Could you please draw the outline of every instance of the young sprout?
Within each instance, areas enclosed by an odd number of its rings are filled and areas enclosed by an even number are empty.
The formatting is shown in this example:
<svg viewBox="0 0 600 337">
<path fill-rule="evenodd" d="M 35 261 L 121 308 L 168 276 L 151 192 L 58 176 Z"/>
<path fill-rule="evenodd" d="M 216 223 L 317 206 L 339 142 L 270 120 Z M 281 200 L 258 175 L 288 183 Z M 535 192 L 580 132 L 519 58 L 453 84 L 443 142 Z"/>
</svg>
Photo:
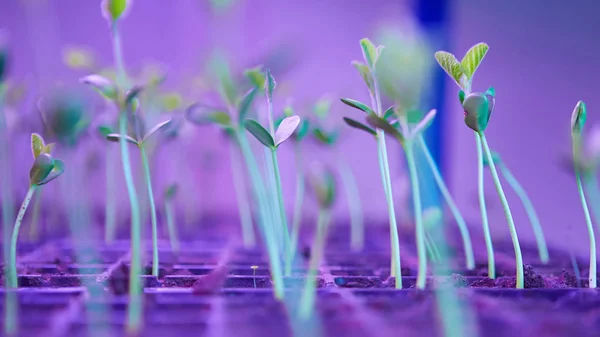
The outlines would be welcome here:
<svg viewBox="0 0 600 337">
<path fill-rule="evenodd" d="M 280 219 L 279 226 L 283 229 L 285 265 L 286 276 L 290 276 L 293 257 L 291 253 L 291 246 L 289 232 L 285 210 L 277 154 L 278 147 L 294 133 L 300 123 L 300 117 L 295 115 L 284 118 L 276 129 L 273 116 L 272 96 L 276 85 L 275 81 L 269 70 L 266 71 L 265 91 L 268 105 L 268 111 L 269 131 L 256 121 L 251 119 L 246 119 L 244 125 L 247 130 L 271 152 L 272 165 L 274 170 L 274 177 L 276 185 L 277 201 Z"/>
<path fill-rule="evenodd" d="M 149 163 L 145 145 L 147 140 L 153 135 L 159 131 L 167 127 L 171 120 L 164 121 L 156 125 L 146 132 L 145 122 L 142 114 L 137 111 L 132 111 L 128 113 L 129 123 L 133 128 L 131 135 L 125 135 L 124 137 L 118 133 L 110 133 L 105 136 L 108 141 L 120 142 L 122 137 L 128 142 L 136 145 L 140 151 L 142 163 L 144 170 L 144 174 L 150 205 L 151 217 L 153 250 L 152 269 L 152 275 L 158 277 L 159 269 L 158 240 L 158 230 L 156 209 L 153 192 Z"/>
<path fill-rule="evenodd" d="M 413 211 L 415 219 L 415 229 L 417 252 L 419 264 L 416 287 L 419 289 L 424 289 L 426 285 L 427 263 L 425 230 L 422 218 L 422 213 L 421 200 L 418 176 L 414 154 L 414 142 L 431 124 L 436 114 L 436 110 L 432 110 L 416 123 L 412 125 L 409 120 L 417 122 L 417 118 L 410 115 L 420 115 L 419 111 L 413 110 L 407 111 L 396 108 L 394 109 L 399 120 L 390 122 L 384 118 L 372 113 L 367 116 L 367 121 L 370 125 L 379 130 L 383 130 L 390 136 L 396 139 L 402 146 L 406 155 L 413 196 Z"/>
<path fill-rule="evenodd" d="M 492 151 L 492 159 L 499 169 L 504 178 L 515 192 L 523 204 L 532 226 L 536 240 L 540 261 L 545 264 L 549 262 L 549 254 L 541 225 L 534 207 L 526 192 L 513 174 L 501 159 L 500 155 L 496 152 Z M 489 166 L 488 160 L 484 158 L 484 165 Z"/>
<path fill-rule="evenodd" d="M 266 243 L 270 266 L 271 275 L 274 285 L 274 296 L 279 300 L 284 300 L 283 275 L 279 259 L 278 244 L 274 232 L 274 220 L 271 215 L 268 196 L 265 187 L 264 181 L 257 162 L 245 133 L 244 122 L 251 108 L 257 89 L 250 90 L 238 101 L 236 89 L 233 85 L 227 71 L 220 70 L 218 74 L 222 99 L 227 104 L 227 109 L 219 109 L 196 103 L 189 107 L 186 112 L 186 120 L 198 125 L 216 124 L 232 135 L 240 149 L 243 156 L 251 179 L 253 196 L 258 207 L 259 224 Z"/>
<path fill-rule="evenodd" d="M 291 256 L 295 258 L 297 248 L 302 217 L 302 209 L 305 191 L 305 175 L 303 165 L 303 160 L 301 148 L 301 144 L 308 134 L 310 126 L 308 119 L 301 119 L 300 123 L 290 139 L 294 141 L 294 149 L 296 169 L 296 184 L 294 208 L 292 224 L 291 243 Z M 276 125 L 279 126 L 284 118 L 295 115 L 292 106 L 287 106 L 284 110 L 284 115 L 277 120 Z M 290 274 L 292 270 L 286 270 L 285 273 Z M 291 264 L 287 267 L 292 268 Z"/>
<path fill-rule="evenodd" d="M 252 271 L 253 269 L 253 280 L 255 290 L 257 288 L 256 283 L 256 269 L 258 269 L 258 266 L 257 265 L 253 265 L 254 266 L 251 266 Z"/>
<path fill-rule="evenodd" d="M 585 195 L 582 184 L 579 166 L 575 165 L 575 173 L 577 184 L 577 186 L 585 216 L 590 243 L 590 256 L 589 279 L 589 288 L 596 288 L 597 286 L 596 272 L 597 268 L 596 255 L 596 244 L 594 231 Z M 578 163 L 581 155 L 581 145 L 583 133 L 583 128 L 586 122 L 587 116 L 586 105 L 583 101 L 579 101 L 574 110 L 571 117 L 571 130 L 573 149 L 573 157 L 574 163 Z"/>
<path fill-rule="evenodd" d="M 103 0 L 101 4 L 101 10 L 111 29 L 115 65 L 117 70 L 116 85 L 100 75 L 90 75 L 84 78 L 82 82 L 92 85 L 101 95 L 114 103 L 117 109 L 119 118 L 119 141 L 122 163 L 130 205 L 131 217 L 131 265 L 129 279 L 129 303 L 127 311 L 127 319 L 126 326 L 129 333 L 137 333 L 141 327 L 143 314 L 142 297 L 142 289 L 139 279 L 142 267 L 141 260 L 141 229 L 138 199 L 135 188 L 126 137 L 127 133 L 127 123 L 128 111 L 135 111 L 138 104 L 137 96 L 138 90 L 127 91 L 128 85 L 123 61 L 118 23 L 123 17 L 125 17 L 131 6 L 131 0 Z"/>
<path fill-rule="evenodd" d="M 443 51 L 436 52 L 435 57 L 440 66 L 444 69 L 460 88 L 459 99 L 464 111 L 464 123 L 475 132 L 478 152 L 478 165 L 479 197 L 488 257 L 488 274 L 489 278 L 495 278 L 495 263 L 493 257 L 493 251 L 483 193 L 483 151 L 490 165 L 489 167 L 494 181 L 495 187 L 500 199 L 507 219 L 516 259 L 516 288 L 524 288 L 523 260 L 515 225 L 510 208 L 502 187 L 484 132 L 487 127 L 495 102 L 495 91 L 492 86 L 485 92 L 471 92 L 473 77 L 475 72 L 486 55 L 489 48 L 486 43 L 479 43 L 468 50 L 465 56 L 460 63 L 453 54 Z"/>
<path fill-rule="evenodd" d="M 165 191 L 164 196 L 164 200 L 165 216 L 170 240 L 170 244 L 173 251 L 177 253 L 180 251 L 180 247 L 179 242 L 177 231 L 177 227 L 175 223 L 175 215 L 173 203 L 173 199 L 175 198 L 178 188 L 178 184 L 171 184 Z"/>
<path fill-rule="evenodd" d="M 314 309 L 316 293 L 317 273 L 322 261 L 327 236 L 328 228 L 330 223 L 332 207 L 335 201 L 336 189 L 336 185 L 334 176 L 332 172 L 319 165 L 314 165 L 308 176 L 308 183 L 316 197 L 319 207 L 319 209 L 316 232 L 316 236 L 312 247 L 308 273 L 300 299 L 299 306 L 299 317 L 302 321 L 310 318 Z"/>
<path fill-rule="evenodd" d="M 31 148 L 34 161 L 29 173 L 30 182 L 28 191 L 17 216 L 13 229 L 10 245 L 10 251 L 8 276 L 8 284 L 10 288 L 18 288 L 16 262 L 16 251 L 17 241 L 22 220 L 32 197 L 37 188 L 48 183 L 56 178 L 64 172 L 64 164 L 61 160 L 53 158 L 51 154 L 54 144 L 46 144 L 40 135 L 34 133 L 31 136 Z"/>
<path fill-rule="evenodd" d="M 387 203 L 390 227 L 391 255 L 391 275 L 395 277 L 395 288 L 402 288 L 402 280 L 400 260 L 400 254 L 399 239 L 395 213 L 391 180 L 387 155 L 386 141 L 384 135 L 386 131 L 379 129 L 376 131 L 368 126 L 349 118 L 344 118 L 345 122 L 352 127 L 365 131 L 376 137 L 378 149 L 378 155 L 380 171 Z M 376 47 L 370 40 L 365 38 L 360 41 L 360 43 L 365 63 L 355 61 L 351 63 L 359 72 L 366 84 L 371 98 L 371 107 L 361 102 L 352 99 L 344 98 L 340 100 L 345 104 L 373 116 L 383 117 L 386 113 L 382 108 L 379 86 L 377 80 L 376 71 L 377 62 L 384 47 L 382 46 Z"/>
<path fill-rule="evenodd" d="M 354 174 L 346 161 L 338 154 L 338 164 L 341 180 L 347 200 L 349 212 L 351 229 L 350 246 L 353 251 L 361 251 L 364 247 L 364 220 L 359 191 Z M 312 134 L 319 144 L 330 148 L 335 146 L 339 137 L 339 129 L 328 130 L 324 125 L 330 111 L 331 101 L 325 97 L 318 100 L 313 110 L 318 119 L 313 128 Z"/>
</svg>

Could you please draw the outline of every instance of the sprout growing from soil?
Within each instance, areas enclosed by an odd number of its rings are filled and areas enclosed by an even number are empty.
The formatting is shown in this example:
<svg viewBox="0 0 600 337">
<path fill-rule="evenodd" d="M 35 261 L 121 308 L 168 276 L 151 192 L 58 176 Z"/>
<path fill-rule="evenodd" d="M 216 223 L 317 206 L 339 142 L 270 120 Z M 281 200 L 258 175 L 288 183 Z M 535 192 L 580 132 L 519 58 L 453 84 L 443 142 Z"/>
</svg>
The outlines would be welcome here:
<svg viewBox="0 0 600 337">
<path fill-rule="evenodd" d="M 158 277 L 159 267 L 158 242 L 158 229 L 156 209 L 153 192 L 150 168 L 146 147 L 146 143 L 150 137 L 168 126 L 171 120 L 163 121 L 147 131 L 142 113 L 135 111 L 128 112 L 129 119 L 129 123 L 132 127 L 132 134 L 123 136 L 118 133 L 110 133 L 105 136 L 107 140 L 115 142 L 120 142 L 121 138 L 125 138 L 127 142 L 134 144 L 139 148 L 141 156 L 142 163 L 144 170 L 144 176 L 147 187 L 148 196 L 150 204 L 152 232 L 153 255 L 152 264 L 152 275 Z"/>
<path fill-rule="evenodd" d="M 350 240 L 350 246 L 353 251 L 361 251 L 364 247 L 364 220 L 360 196 L 355 177 L 349 165 L 340 154 L 336 150 L 337 158 L 337 162 L 342 184 L 348 204 L 351 231 Z M 325 147 L 333 148 L 337 143 L 339 132 L 338 128 L 332 129 L 328 129 L 325 125 L 326 119 L 329 115 L 331 103 L 329 99 L 325 97 L 317 101 L 313 111 L 318 118 L 314 125 L 312 134 L 319 144 Z"/>
<path fill-rule="evenodd" d="M 590 256 L 589 279 L 589 288 L 597 288 L 596 270 L 597 268 L 596 257 L 596 246 L 594 230 L 581 180 L 581 175 L 579 167 L 575 164 L 575 172 L 578 190 L 584 212 L 590 243 Z M 587 116 L 586 105 L 583 101 L 579 101 L 574 110 L 571 117 L 571 130 L 573 149 L 573 157 L 574 163 L 578 163 L 581 155 L 581 145 L 583 133 L 583 128 L 586 122 Z"/>
<path fill-rule="evenodd" d="M 439 64 L 455 82 L 460 87 L 459 100 L 463 107 L 465 124 L 475 132 L 478 155 L 478 181 L 480 206 L 488 256 L 488 274 L 489 278 L 495 278 L 495 264 L 493 256 L 493 248 L 489 228 L 483 190 L 483 151 L 490 165 L 489 167 L 494 181 L 495 187 L 500 199 L 507 219 L 516 259 L 516 288 L 524 288 L 523 260 L 515 225 L 508 202 L 505 195 L 484 133 L 495 104 L 495 91 L 492 86 L 485 92 L 471 92 L 474 74 L 484 58 L 489 48 L 486 43 L 479 43 L 468 50 L 464 58 L 459 62 L 453 54 L 443 51 L 435 52 L 435 58 Z"/>
<path fill-rule="evenodd" d="M 277 149 L 283 142 L 290 138 L 300 124 L 300 117 L 296 115 L 285 117 L 276 129 L 273 114 L 273 104 L 272 102 L 273 94 L 276 84 L 274 79 L 269 70 L 266 71 L 265 91 L 268 105 L 268 115 L 269 131 L 256 121 L 251 119 L 246 119 L 243 124 L 247 130 L 271 152 L 271 156 L 274 178 L 276 186 L 277 202 L 280 219 L 279 225 L 283 230 L 284 244 L 285 268 L 286 276 L 290 276 L 293 257 L 292 257 L 290 238 L 286 215 L 277 156 Z"/>
<path fill-rule="evenodd" d="M 395 288 L 402 288 L 402 280 L 400 260 L 400 254 L 399 239 L 394 206 L 391 180 L 387 155 L 386 141 L 384 135 L 386 131 L 379 129 L 376 131 L 364 124 L 349 118 L 344 118 L 345 122 L 352 127 L 362 130 L 375 136 L 377 141 L 379 165 L 388 208 L 389 221 L 390 225 L 391 255 L 391 275 L 395 276 Z M 360 43 L 365 63 L 356 61 L 352 62 L 353 66 L 358 70 L 368 88 L 371 99 L 371 107 L 356 100 L 345 98 L 340 100 L 345 104 L 368 114 L 382 118 L 385 114 L 382 108 L 379 86 L 377 81 L 376 70 L 377 62 L 384 47 L 382 46 L 376 47 L 370 40 L 365 38 L 360 41 Z"/>
<path fill-rule="evenodd" d="M 390 122 L 384 118 L 372 113 L 367 116 L 367 120 L 370 125 L 378 130 L 384 130 L 386 134 L 396 139 L 403 146 L 407 161 L 413 197 L 413 211 L 415 218 L 415 233 L 418 259 L 419 263 L 416 287 L 420 289 L 424 289 L 426 285 L 427 266 L 426 243 L 426 235 L 422 217 L 421 199 L 418 176 L 414 154 L 414 142 L 431 124 L 436 114 L 436 110 L 431 110 L 420 120 L 414 115 L 419 116 L 420 112 L 413 110 L 406 111 L 393 107 L 399 120 Z M 413 120 L 416 124 L 408 123 Z"/>
<path fill-rule="evenodd" d="M 254 266 L 251 266 L 252 271 L 253 269 L 253 282 L 255 290 L 257 288 L 256 281 L 256 271 L 258 268 L 258 266 L 257 265 L 253 265 Z"/>
<path fill-rule="evenodd" d="M 496 152 L 492 151 L 492 158 L 494 162 L 498 167 L 501 173 L 522 202 L 532 226 L 536 240 L 540 261 L 545 264 L 549 262 L 549 254 L 541 225 L 534 207 L 526 192 L 513 174 L 501 159 L 500 155 Z M 488 160 L 484 158 L 484 165 L 489 166 Z"/>
<path fill-rule="evenodd" d="M 54 147 L 54 143 L 46 144 L 41 136 L 35 133 L 31 135 L 31 148 L 34 161 L 29 172 L 30 182 L 28 191 L 17 216 L 13 229 L 10 245 L 10 251 L 8 279 L 8 284 L 10 288 L 18 288 L 16 261 L 16 251 L 17 241 L 21 224 L 26 211 L 36 189 L 48 183 L 56 178 L 64 172 L 64 163 L 59 159 L 52 158 L 51 152 Z"/>
<path fill-rule="evenodd" d="M 317 279 L 317 273 L 323 257 L 327 234 L 331 218 L 331 210 L 335 201 L 336 191 L 336 185 L 334 176 L 332 172 L 317 164 L 314 164 L 308 176 L 308 183 L 316 197 L 319 207 L 319 209 L 315 239 L 312 247 L 308 273 L 300 299 L 298 312 L 300 319 L 305 320 L 309 319 L 313 312 L 315 303 Z"/>
<path fill-rule="evenodd" d="M 265 188 L 265 184 L 256 159 L 245 133 L 244 122 L 251 109 L 257 89 L 251 89 L 238 100 L 237 95 L 237 89 L 233 84 L 226 67 L 221 66 L 216 69 L 219 80 L 221 96 L 227 107 L 226 109 L 213 108 L 199 103 L 194 104 L 187 109 L 186 114 L 187 120 L 198 125 L 216 124 L 230 134 L 238 145 L 244 159 L 248 173 L 251 179 L 253 196 L 258 207 L 259 224 L 266 243 L 269 260 L 271 275 L 274 285 L 274 296 L 282 301 L 284 297 L 283 275 L 279 258 L 278 245 L 274 230 L 274 220 L 271 215 L 270 202 Z"/>
<path fill-rule="evenodd" d="M 142 266 L 141 259 L 141 229 L 138 199 L 134 183 L 127 143 L 127 125 L 128 111 L 136 110 L 138 103 L 137 96 L 138 90 L 128 90 L 127 76 L 124 68 L 118 22 L 126 13 L 130 9 L 132 0 L 103 0 L 101 4 L 102 13 L 108 22 L 111 30 L 114 58 L 117 73 L 115 86 L 107 78 L 97 75 L 90 75 L 84 78 L 82 82 L 91 85 L 104 97 L 114 103 L 117 109 L 119 118 L 119 141 L 122 163 L 130 205 L 131 217 L 131 264 L 129 282 L 129 305 L 127 311 L 127 319 L 126 326 L 129 333 L 137 333 L 141 327 L 143 310 L 142 301 L 142 294 L 143 290 L 139 281 Z"/>
<path fill-rule="evenodd" d="M 170 242 L 171 248 L 174 252 L 179 253 L 180 249 L 179 241 L 177 231 L 177 227 L 175 223 L 175 215 L 173 203 L 173 199 L 175 198 L 178 188 L 178 184 L 172 184 L 165 190 L 164 197 L 164 205 L 166 222 L 169 235 Z"/>
</svg>

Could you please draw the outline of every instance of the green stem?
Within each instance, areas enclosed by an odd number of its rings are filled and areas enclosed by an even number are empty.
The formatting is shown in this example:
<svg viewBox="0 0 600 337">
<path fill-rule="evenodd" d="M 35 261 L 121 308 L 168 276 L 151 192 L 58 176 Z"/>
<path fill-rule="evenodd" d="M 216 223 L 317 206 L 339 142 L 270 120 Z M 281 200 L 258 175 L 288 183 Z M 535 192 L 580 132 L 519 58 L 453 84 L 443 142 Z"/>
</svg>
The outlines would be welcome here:
<svg viewBox="0 0 600 337">
<path fill-rule="evenodd" d="M 16 264 L 16 259 L 17 243 L 20 227 L 26 211 L 37 186 L 35 185 L 31 185 L 22 204 L 16 219 L 13 229 L 11 237 L 10 247 L 9 274 L 9 288 L 13 289 L 18 287 L 17 273 Z"/>
<path fill-rule="evenodd" d="M 350 246 L 353 251 L 361 251 L 364 247 L 364 227 L 363 216 L 359 192 L 355 177 L 352 172 L 352 171 L 346 162 L 340 159 L 338 160 L 340 173 L 348 203 L 351 227 L 351 239 Z"/>
<path fill-rule="evenodd" d="M 600 223 L 600 191 L 598 188 L 598 181 L 595 172 L 585 172 L 582 176 L 582 181 L 586 195 L 589 200 L 589 205 L 591 208 L 591 213 L 594 217 L 594 221 L 597 223 Z M 596 230 L 598 231 L 598 227 Z"/>
<path fill-rule="evenodd" d="M 119 107 L 119 132 L 120 136 L 119 141 L 123 170 L 130 204 L 131 218 L 131 263 L 129 285 L 129 303 L 127 311 L 127 329 L 131 334 L 140 331 L 142 320 L 143 307 L 142 300 L 142 288 L 139 279 L 142 267 L 141 262 L 141 229 L 138 198 L 136 192 L 132 173 L 128 145 L 125 136 L 127 133 L 127 117 L 125 107 Z M 117 68 L 117 85 L 122 91 L 127 83 L 126 75 L 124 70 L 120 39 L 117 21 L 114 21 L 112 27 L 112 33 L 114 60 Z"/>
<path fill-rule="evenodd" d="M 589 288 L 597 288 L 597 279 L 596 244 L 595 235 L 593 226 L 585 195 L 582 184 L 580 170 L 575 166 L 575 173 L 577 184 L 577 186 L 585 217 L 588 233 L 590 245 L 590 255 L 589 278 Z M 578 144 L 578 140 L 574 134 L 573 145 L 573 152 L 574 162 L 577 162 L 577 152 L 579 151 Z"/>
<path fill-rule="evenodd" d="M 282 228 L 282 232 L 284 243 L 285 271 L 291 270 L 292 258 L 291 252 L 290 235 L 287 223 L 287 219 L 286 215 L 284 202 L 283 197 L 283 193 L 281 184 L 281 180 L 277 157 L 277 153 L 275 147 L 271 151 L 271 155 L 274 174 L 276 186 L 277 194 L 277 199 L 280 218 L 280 227 Z M 286 274 L 286 276 L 290 276 L 292 274 Z"/>
<path fill-rule="evenodd" d="M 230 159 L 232 167 L 233 180 L 239 212 L 244 247 L 251 248 L 255 246 L 256 242 L 252 224 L 252 216 L 245 183 L 241 165 L 239 160 L 236 146 L 232 143 L 230 146 Z"/>
<path fill-rule="evenodd" d="M 399 237 L 398 232 L 395 213 L 391 180 L 388 161 L 385 134 L 382 129 L 377 129 L 377 140 L 379 161 L 386 198 L 388 209 L 390 228 L 391 254 L 391 269 L 390 274 L 395 277 L 395 288 L 398 289 L 402 288 L 402 279 L 400 257 Z M 382 116 L 382 107 L 379 90 L 379 85 L 373 70 L 373 80 L 374 88 L 372 98 L 375 104 L 375 112 L 378 116 Z"/>
<path fill-rule="evenodd" d="M 489 167 L 492 174 L 496 190 L 500 198 L 509 227 L 509 229 L 513 245 L 516 259 L 516 288 L 520 289 L 524 288 L 524 283 L 523 260 L 515 225 L 508 202 L 505 195 L 500 181 L 498 175 L 486 138 L 483 132 L 478 132 L 479 135 L 482 141 L 486 156 L 489 163 Z"/>
<path fill-rule="evenodd" d="M 175 213 L 173 209 L 173 203 L 169 200 L 165 200 L 165 216 L 169 235 L 171 248 L 174 252 L 178 253 L 180 250 L 179 240 L 178 239 L 177 228 L 175 224 Z"/>
<path fill-rule="evenodd" d="M 266 185 L 265 190 L 265 199 L 267 206 L 266 210 L 270 211 L 270 215 L 272 222 L 273 233 L 278 251 L 285 251 L 282 226 L 278 222 L 281 216 L 279 213 L 280 209 L 277 202 L 277 193 L 278 195 L 275 179 L 275 173 L 271 156 L 271 149 L 261 146 L 264 155 L 262 157 L 264 166 L 264 170 L 266 178 L 265 181 Z"/>
<path fill-rule="evenodd" d="M 318 216 L 316 238 L 311 253 L 311 258 L 309 264 L 309 269 L 307 277 L 305 281 L 304 287 L 299 304 L 299 316 L 301 320 L 306 320 L 310 318 L 314 307 L 316 294 L 317 273 L 322 259 L 329 224 L 331 216 L 331 211 L 327 209 L 320 209 Z"/>
<path fill-rule="evenodd" d="M 6 126 L 4 106 L 5 92 L 6 85 L 0 81 L 0 171 L 2 180 L 0 185 L 2 202 L 3 248 L 4 263 L 8 265 L 9 247 L 9 242 L 14 216 L 14 203 L 11 185 L 12 181 L 11 174 L 11 165 L 9 149 L 10 148 Z"/>
<path fill-rule="evenodd" d="M 40 235 L 40 227 L 39 229 L 40 216 L 42 200 L 42 190 L 38 190 L 40 191 L 34 196 L 33 205 L 33 211 L 31 219 L 30 231 L 29 233 L 30 239 L 33 243 L 38 240 Z"/>
<path fill-rule="evenodd" d="M 302 159 L 300 143 L 296 141 L 295 145 L 296 165 L 296 182 L 295 199 L 291 239 L 291 250 L 290 248 L 292 258 L 296 255 L 302 216 L 302 208 L 305 190 L 305 180 L 304 171 L 302 165 Z M 285 274 L 291 274 L 291 270 L 286 270 Z M 289 267 L 291 268 L 291 263 Z"/>
<path fill-rule="evenodd" d="M 488 259 L 488 277 L 495 280 L 495 260 L 490 230 L 488 221 L 487 210 L 484 192 L 484 174 L 482 141 L 478 133 L 475 133 L 478 159 L 478 195 L 482 219 L 482 223 Z"/>
<path fill-rule="evenodd" d="M 143 143 L 140 143 L 139 147 L 142 161 L 144 169 L 144 173 L 148 192 L 148 197 L 150 205 L 151 216 L 152 234 L 153 252 L 152 275 L 158 278 L 159 274 L 159 266 L 158 243 L 158 234 L 157 219 L 155 203 L 153 193 L 151 177 L 149 163 L 146 151 Z"/>
<path fill-rule="evenodd" d="M 506 180 L 521 200 L 528 216 L 533 229 L 537 244 L 540 261 L 545 264 L 549 262 L 549 254 L 543 231 L 539 219 L 532 203 L 527 194 L 518 181 L 504 163 L 500 163 L 499 166 L 500 171 Z"/>
<path fill-rule="evenodd" d="M 475 263 L 473 249 L 471 240 L 468 228 L 464 219 L 449 191 L 425 141 L 422 135 L 419 135 L 418 140 L 425 155 L 426 160 L 432 172 L 437 185 L 454 217 L 460 232 L 463 242 L 463 247 L 465 255 L 467 269 L 472 271 L 475 267 Z"/>
<path fill-rule="evenodd" d="M 259 168 L 249 143 L 245 135 L 238 131 L 236 135 L 243 156 L 246 162 L 248 171 L 251 179 L 254 195 L 259 208 L 260 224 L 266 242 L 270 265 L 271 274 L 274 285 L 274 295 L 278 300 L 283 300 L 284 296 L 283 278 L 278 253 L 277 244 L 274 236 L 272 222 L 269 209 L 267 208 L 268 202 L 264 188 L 264 182 L 260 174 Z"/>
<path fill-rule="evenodd" d="M 109 243 L 114 240 L 116 232 L 116 212 L 115 183 L 116 183 L 114 175 L 114 156 L 113 147 L 111 146 L 107 148 L 106 155 L 106 165 L 105 169 L 106 177 L 105 216 L 105 242 Z"/>
<path fill-rule="evenodd" d="M 420 191 L 418 176 L 413 151 L 413 145 L 410 141 L 405 144 L 405 149 L 413 196 L 413 209 L 415 220 L 415 225 L 416 231 L 415 231 L 417 251 L 418 261 L 418 272 L 416 286 L 419 289 L 425 289 L 426 284 L 427 266 L 427 256 L 425 246 L 425 232 L 422 219 L 422 211 Z"/>
</svg>

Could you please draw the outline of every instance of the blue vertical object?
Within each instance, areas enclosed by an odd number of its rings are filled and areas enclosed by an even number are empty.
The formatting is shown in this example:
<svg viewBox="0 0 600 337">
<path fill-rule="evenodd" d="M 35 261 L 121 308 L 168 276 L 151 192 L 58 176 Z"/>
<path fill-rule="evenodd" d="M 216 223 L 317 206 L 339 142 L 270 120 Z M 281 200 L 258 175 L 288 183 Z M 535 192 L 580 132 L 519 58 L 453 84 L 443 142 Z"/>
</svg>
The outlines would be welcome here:
<svg viewBox="0 0 600 337">
<path fill-rule="evenodd" d="M 422 99 L 421 107 L 427 112 L 429 109 L 434 108 L 438 110 L 437 116 L 425 135 L 425 139 L 431 152 L 441 171 L 445 178 L 444 161 L 442 145 L 444 137 L 443 126 L 446 119 L 446 115 L 444 107 L 445 87 L 445 74 L 441 68 L 433 61 L 433 55 L 431 55 L 432 60 L 431 85 L 426 91 L 425 95 Z M 447 49 L 448 41 L 448 17 L 447 12 L 449 0 L 420 0 L 415 3 L 416 7 L 414 11 L 418 21 L 430 42 L 433 51 L 443 49 Z M 433 178 L 421 151 L 417 151 L 417 160 L 420 166 L 428 169 L 420 170 L 420 179 L 423 191 L 423 208 L 434 206 L 441 206 L 442 202 L 441 197 Z"/>
</svg>

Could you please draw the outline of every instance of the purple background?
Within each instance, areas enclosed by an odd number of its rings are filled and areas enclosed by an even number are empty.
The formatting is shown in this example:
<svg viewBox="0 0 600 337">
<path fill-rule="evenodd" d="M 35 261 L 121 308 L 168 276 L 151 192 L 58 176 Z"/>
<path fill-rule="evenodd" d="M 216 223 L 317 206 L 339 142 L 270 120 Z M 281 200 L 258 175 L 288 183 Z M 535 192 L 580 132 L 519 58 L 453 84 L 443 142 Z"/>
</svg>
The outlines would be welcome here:
<svg viewBox="0 0 600 337">
<path fill-rule="evenodd" d="M 491 147 L 499 152 L 529 193 L 536 206 L 549 241 L 564 247 L 568 245 L 582 254 L 588 251 L 585 225 L 574 179 L 557 165 L 560 155 L 570 153 L 569 118 L 576 101 L 582 99 L 588 103 L 590 124 L 595 123 L 594 111 L 600 104 L 594 78 L 600 67 L 600 47 L 597 42 L 599 4 L 583 0 L 567 2 L 534 0 L 525 1 L 513 0 L 499 1 L 455 0 L 450 8 L 450 50 L 460 56 L 474 43 L 486 41 L 491 49 L 476 77 L 474 88 L 482 91 L 490 85 L 496 86 L 497 105 L 487 133 Z M 358 41 L 362 37 L 373 37 L 381 24 L 400 20 L 405 7 L 400 1 L 378 0 L 368 1 L 316 0 L 292 2 L 263 0 L 241 1 L 227 14 L 215 15 L 204 1 L 178 0 L 176 7 L 164 1 L 138 1 L 121 27 L 127 69 L 138 69 L 150 59 L 166 64 L 170 72 L 166 87 L 174 88 L 200 71 L 214 46 L 224 50 L 238 69 L 255 65 L 265 52 L 283 44 L 289 45 L 299 64 L 279 81 L 275 104 L 280 108 L 291 96 L 301 115 L 307 113 L 305 107 L 325 93 L 368 101 L 368 95 L 349 61 L 361 58 Z M 107 25 L 95 1 L 66 0 L 58 1 L 22 1 L 0 0 L 0 22 L 11 34 L 14 64 L 11 74 L 38 84 L 41 89 L 47 89 L 57 81 L 73 85 L 84 74 L 67 69 L 62 63 L 62 48 L 66 45 L 86 45 L 98 53 L 100 65 L 108 65 L 113 61 Z M 184 185 L 188 198 L 179 198 L 179 208 L 196 216 L 203 212 L 226 213 L 236 210 L 228 156 L 219 160 L 208 170 L 203 170 L 201 157 L 222 150 L 217 131 L 197 129 L 188 125 L 180 143 L 167 145 L 159 152 L 155 170 L 156 191 L 161 191 L 174 174 Z M 438 107 L 439 114 L 445 114 L 444 137 L 445 174 L 463 213 L 479 229 L 480 216 L 476 195 L 476 154 L 472 132 L 465 127 L 456 97 L 457 87 L 447 81 L 447 107 Z M 369 137 L 352 132 L 343 134 L 340 151 L 358 177 L 365 213 L 368 218 L 386 220 L 385 201 L 379 177 L 374 142 Z M 27 133 L 14 138 L 13 155 L 26 159 L 14 163 L 14 185 L 19 185 L 15 197 L 20 200 L 26 186 L 26 169 L 28 164 Z M 490 222 L 495 237 L 506 238 L 508 234 L 506 223 L 490 177 L 486 175 Z M 288 144 L 280 156 L 286 200 L 290 212 L 293 204 L 294 175 L 291 148 Z M 527 218 L 516 196 L 506 187 L 521 238 L 532 240 L 532 233 Z M 104 176 L 102 168 L 90 177 L 88 188 L 95 207 L 100 208 L 103 202 Z M 392 172 L 399 171 L 402 155 L 398 146 L 389 146 Z M 342 194 L 335 210 L 340 218 L 346 217 L 347 208 Z M 94 139 L 87 139 L 86 146 L 102 153 L 105 145 Z M 46 198 L 60 188 L 56 186 L 46 186 L 45 202 L 60 202 L 59 198 Z M 354 113 L 334 102 L 334 117 Z M 121 217 L 126 216 L 125 188 L 120 186 Z M 306 157 L 324 157 L 313 146 L 305 148 Z M 124 186 L 118 173 L 119 185 Z"/>
</svg>

